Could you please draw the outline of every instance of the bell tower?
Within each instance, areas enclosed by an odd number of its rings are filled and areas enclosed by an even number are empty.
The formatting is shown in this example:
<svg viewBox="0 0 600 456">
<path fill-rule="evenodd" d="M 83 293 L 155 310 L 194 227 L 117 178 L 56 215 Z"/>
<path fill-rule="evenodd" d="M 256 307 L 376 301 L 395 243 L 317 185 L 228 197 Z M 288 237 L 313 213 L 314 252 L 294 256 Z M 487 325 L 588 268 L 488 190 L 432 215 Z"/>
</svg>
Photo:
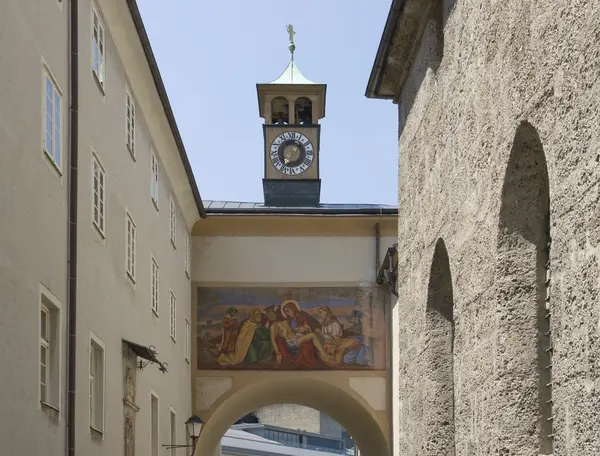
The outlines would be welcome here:
<svg viewBox="0 0 600 456">
<path fill-rule="evenodd" d="M 294 60 L 295 45 L 294 40 L 295 32 L 292 25 L 288 25 L 290 61 L 283 73 L 272 82 L 257 84 L 257 91 L 260 117 L 264 119 L 263 130 L 265 147 L 264 157 L 265 163 L 263 185 L 265 206 L 318 206 L 320 202 L 320 177 L 319 173 L 320 131 L 319 120 L 325 116 L 326 85 L 313 82 L 301 74 Z"/>
</svg>

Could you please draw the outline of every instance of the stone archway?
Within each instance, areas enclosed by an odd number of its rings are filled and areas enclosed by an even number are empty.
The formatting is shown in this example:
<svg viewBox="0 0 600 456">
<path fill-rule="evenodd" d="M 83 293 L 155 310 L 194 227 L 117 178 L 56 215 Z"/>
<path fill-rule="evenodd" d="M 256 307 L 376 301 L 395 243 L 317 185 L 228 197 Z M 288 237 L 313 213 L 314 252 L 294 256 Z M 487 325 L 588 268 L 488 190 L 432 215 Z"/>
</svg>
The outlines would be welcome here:
<svg viewBox="0 0 600 456">
<path fill-rule="evenodd" d="M 212 454 L 218 446 L 220 440 L 227 430 L 240 416 L 262 407 L 275 404 L 290 403 L 310 407 L 325 413 L 335 420 L 348 431 L 356 442 L 363 456 L 389 456 L 389 445 L 381 425 L 370 410 L 370 406 L 363 397 L 325 380 L 317 380 L 312 376 L 297 374 L 283 379 L 276 374 L 272 380 L 265 379 L 251 383 L 239 389 L 217 404 L 204 426 L 197 446 L 203 454 Z"/>
</svg>

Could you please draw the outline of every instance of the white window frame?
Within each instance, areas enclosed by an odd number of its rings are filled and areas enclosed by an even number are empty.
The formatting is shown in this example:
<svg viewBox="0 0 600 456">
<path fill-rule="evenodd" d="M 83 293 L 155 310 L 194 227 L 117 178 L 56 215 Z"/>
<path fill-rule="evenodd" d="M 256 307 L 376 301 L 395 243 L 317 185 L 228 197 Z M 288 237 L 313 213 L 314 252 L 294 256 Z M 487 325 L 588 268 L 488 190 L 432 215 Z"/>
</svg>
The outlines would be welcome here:
<svg viewBox="0 0 600 456">
<path fill-rule="evenodd" d="M 48 66 L 43 64 L 42 91 L 42 150 L 51 162 L 58 172 L 62 175 L 64 134 L 63 133 L 63 93 L 51 71 Z M 50 122 L 50 126 L 52 130 L 50 137 L 51 146 L 52 150 L 48 150 L 47 138 L 48 136 L 48 124 L 47 120 L 49 107 L 52 111 Z M 52 91 L 52 99 L 49 106 L 47 97 L 47 84 L 50 83 Z M 58 113 L 56 107 L 58 101 Z M 58 120 L 58 128 L 55 127 Z"/>
<path fill-rule="evenodd" d="M 104 435 L 106 411 L 106 353 L 104 343 L 94 333 L 90 331 L 88 349 L 88 370 L 89 386 L 88 393 L 89 399 L 88 412 L 90 432 L 93 431 Z"/>
<path fill-rule="evenodd" d="M 135 284 L 136 278 L 136 260 L 137 238 L 137 227 L 130 213 L 127 210 L 126 215 L 126 221 L 125 226 L 126 230 L 125 267 L 126 273 L 129 279 Z"/>
<path fill-rule="evenodd" d="M 170 425 L 170 443 L 173 447 L 170 450 L 170 456 L 177 456 L 176 448 L 177 442 L 177 415 L 175 410 L 171 407 L 169 407 L 170 411 L 169 415 L 171 416 L 169 421 Z"/>
<path fill-rule="evenodd" d="M 176 342 L 176 309 L 177 301 L 176 296 L 172 289 L 170 291 L 170 307 L 169 305 L 170 311 L 170 336 L 173 342 Z"/>
<path fill-rule="evenodd" d="M 150 449 L 151 451 L 150 456 L 160 456 L 160 402 L 158 394 L 154 391 L 150 389 L 149 393 L 150 405 Z M 154 411 L 152 406 L 153 398 L 156 400 L 156 411 Z M 156 420 L 156 423 L 153 421 Z"/>
<path fill-rule="evenodd" d="M 158 317 L 159 315 L 159 284 L 160 280 L 159 273 L 159 267 L 155 257 L 151 254 L 151 308 L 153 313 Z"/>
<path fill-rule="evenodd" d="M 185 273 L 189 280 L 190 276 L 190 241 L 191 241 L 189 233 L 185 233 Z"/>
<path fill-rule="evenodd" d="M 190 363 L 191 355 L 191 325 L 189 320 L 186 316 L 185 321 L 185 360 L 189 363 Z"/>
<path fill-rule="evenodd" d="M 151 197 L 154 204 L 158 211 L 159 205 L 159 163 L 156 155 L 153 149 L 151 147 Z"/>
<path fill-rule="evenodd" d="M 92 6 L 91 29 L 91 67 L 93 76 L 103 93 L 105 89 L 106 61 L 106 30 L 103 19 L 99 12 L 97 5 L 93 1 Z M 100 56 L 100 61 L 96 62 L 96 55 Z M 98 35 L 98 40 L 96 40 L 96 35 Z"/>
<path fill-rule="evenodd" d="M 135 155 L 136 131 L 135 127 L 136 125 L 136 105 L 135 100 L 129 87 L 126 87 L 126 146 L 132 157 L 135 159 Z"/>
<path fill-rule="evenodd" d="M 100 161 L 96 152 L 92 150 L 92 223 L 102 237 L 105 238 L 106 212 L 106 173 L 105 169 Z M 99 173 L 95 173 L 97 169 Z"/>
<path fill-rule="evenodd" d="M 38 334 L 40 345 L 38 352 L 38 391 L 40 408 L 48 408 L 60 412 L 62 389 L 61 390 L 62 374 L 63 347 L 62 338 L 62 304 L 44 285 L 40 284 L 39 289 Z M 46 367 L 46 374 L 43 379 L 45 386 L 45 392 L 42 392 L 42 366 L 43 362 Z M 42 313 L 45 313 L 46 337 L 43 337 L 42 330 Z M 42 347 L 45 347 L 46 353 L 45 359 L 42 359 Z"/>
<path fill-rule="evenodd" d="M 175 201 L 171 194 L 170 201 L 170 240 L 172 245 L 176 250 L 176 223 L 177 213 Z"/>
</svg>

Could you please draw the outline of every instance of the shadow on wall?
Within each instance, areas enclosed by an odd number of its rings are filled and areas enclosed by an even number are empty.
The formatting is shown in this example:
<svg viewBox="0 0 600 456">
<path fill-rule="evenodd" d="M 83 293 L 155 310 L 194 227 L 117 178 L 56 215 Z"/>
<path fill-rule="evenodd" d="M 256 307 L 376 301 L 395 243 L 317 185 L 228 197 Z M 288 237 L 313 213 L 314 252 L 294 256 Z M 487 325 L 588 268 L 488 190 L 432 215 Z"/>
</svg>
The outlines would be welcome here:
<svg viewBox="0 0 600 456">
<path fill-rule="evenodd" d="M 198 444 L 205 454 L 212 454 L 227 430 L 240 416 L 265 406 L 286 403 L 306 406 L 324 412 L 336 421 L 352 435 L 363 456 L 383 456 L 389 454 L 388 442 L 379 424 L 362 400 L 327 382 L 297 375 L 296 378 L 280 379 L 251 384 L 241 389 L 220 403 L 203 428 Z"/>
<path fill-rule="evenodd" d="M 543 147 L 537 131 L 530 123 L 522 122 L 517 129 L 507 166 L 503 188 L 497 244 L 498 260 L 496 273 L 498 288 L 498 367 L 498 435 L 503 437 L 499 447 L 509 454 L 515 452 L 535 454 L 552 454 L 551 389 L 551 349 L 545 351 L 549 346 L 549 320 L 546 314 L 546 284 L 550 245 L 550 208 L 548 171 Z"/>
</svg>

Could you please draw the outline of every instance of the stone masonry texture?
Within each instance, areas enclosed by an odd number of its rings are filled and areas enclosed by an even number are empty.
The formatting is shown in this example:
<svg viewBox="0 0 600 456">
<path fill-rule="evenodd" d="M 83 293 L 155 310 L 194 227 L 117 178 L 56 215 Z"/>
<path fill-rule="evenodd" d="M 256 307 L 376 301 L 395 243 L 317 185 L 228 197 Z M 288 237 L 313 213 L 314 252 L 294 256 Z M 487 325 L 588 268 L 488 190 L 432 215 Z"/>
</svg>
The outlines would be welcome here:
<svg viewBox="0 0 600 456">
<path fill-rule="evenodd" d="M 600 5 L 596 0 L 445 0 L 443 38 L 436 31 L 435 22 L 427 24 L 399 98 L 399 272 L 398 277 L 400 326 L 396 341 L 399 354 L 399 439 L 396 454 L 404 456 L 438 455 L 557 456 L 598 456 L 600 451 Z"/>
</svg>

